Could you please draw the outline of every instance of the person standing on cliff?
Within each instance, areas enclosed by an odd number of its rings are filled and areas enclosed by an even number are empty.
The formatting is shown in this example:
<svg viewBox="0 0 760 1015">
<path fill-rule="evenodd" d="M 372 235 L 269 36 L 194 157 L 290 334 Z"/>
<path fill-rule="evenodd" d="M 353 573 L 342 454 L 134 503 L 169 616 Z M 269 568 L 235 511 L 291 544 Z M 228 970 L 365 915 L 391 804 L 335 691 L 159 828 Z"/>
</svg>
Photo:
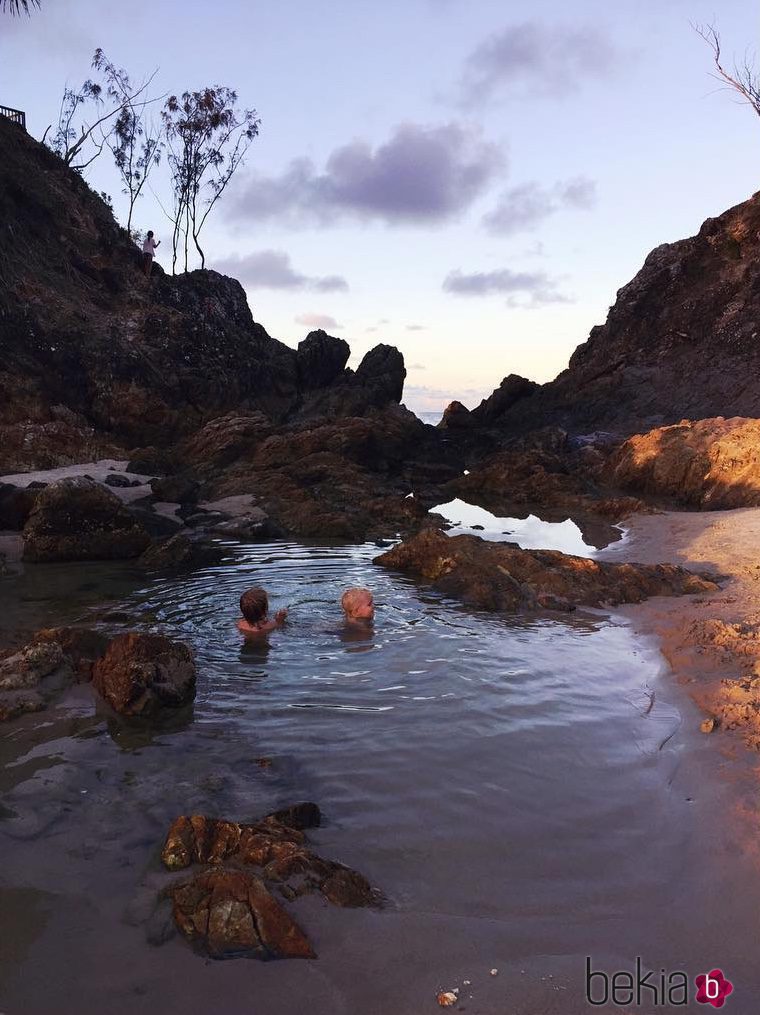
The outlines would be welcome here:
<svg viewBox="0 0 760 1015">
<path fill-rule="evenodd" d="M 152 230 L 148 230 L 146 237 L 143 243 L 143 270 L 146 276 L 150 277 L 155 250 L 160 245 L 160 241 L 154 240 L 154 234 Z"/>
</svg>

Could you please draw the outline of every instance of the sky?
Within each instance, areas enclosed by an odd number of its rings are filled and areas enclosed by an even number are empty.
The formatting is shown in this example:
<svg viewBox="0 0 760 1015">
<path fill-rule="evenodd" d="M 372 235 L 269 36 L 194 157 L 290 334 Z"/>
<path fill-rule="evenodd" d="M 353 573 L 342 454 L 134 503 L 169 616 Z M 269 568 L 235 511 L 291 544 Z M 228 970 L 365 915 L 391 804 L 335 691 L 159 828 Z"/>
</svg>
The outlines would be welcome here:
<svg viewBox="0 0 760 1015">
<path fill-rule="evenodd" d="M 691 24 L 716 22 L 728 61 L 753 54 L 760 28 L 760 3 L 739 0 L 579 0 L 519 0 L 315 0 L 113 3 L 108 0 L 42 0 L 42 9 L 26 19 L 0 14 L 0 103 L 26 110 L 28 131 L 39 138 L 57 115 L 62 89 L 87 79 L 96 46 L 138 80 L 158 69 L 150 89 L 157 96 L 219 83 L 236 89 L 241 107 L 257 109 L 262 125 L 243 165 L 210 215 L 204 233 L 207 265 L 242 280 L 254 317 L 272 335 L 293 347 L 317 326 L 350 342 L 353 366 L 378 341 L 399 346 L 408 370 L 404 402 L 416 411 L 441 409 L 455 397 L 472 408 L 511 372 L 544 382 L 560 372 L 655 246 L 695 234 L 703 221 L 760 190 L 760 121 L 711 77 L 711 54 Z M 135 225 L 164 239 L 157 260 L 170 269 L 171 226 L 161 208 L 171 204 L 166 166 L 159 166 L 135 211 Z M 118 218 L 127 218 L 117 175 L 107 153 L 85 173 L 93 188 L 110 193 Z"/>
</svg>

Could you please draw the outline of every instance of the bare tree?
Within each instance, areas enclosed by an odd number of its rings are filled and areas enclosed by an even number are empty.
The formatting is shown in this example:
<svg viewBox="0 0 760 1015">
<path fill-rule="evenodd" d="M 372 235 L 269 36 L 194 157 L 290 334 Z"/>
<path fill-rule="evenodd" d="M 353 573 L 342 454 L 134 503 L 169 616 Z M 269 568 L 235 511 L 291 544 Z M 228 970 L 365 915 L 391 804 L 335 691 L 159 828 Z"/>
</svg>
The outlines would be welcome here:
<svg viewBox="0 0 760 1015">
<path fill-rule="evenodd" d="M 178 251 L 183 249 L 184 271 L 188 270 L 189 240 L 190 236 L 201 259 L 201 267 L 205 267 L 205 255 L 199 241 L 201 231 L 212 209 L 226 188 L 234 173 L 244 160 L 247 150 L 259 131 L 260 120 L 255 110 L 237 110 L 237 93 L 228 87 L 216 85 L 193 92 L 185 92 L 179 97 L 170 95 L 162 112 L 168 147 L 168 158 L 174 191 L 173 271 L 176 271 Z"/>
<path fill-rule="evenodd" d="M 105 56 L 102 49 L 97 49 L 93 65 L 105 75 L 108 98 L 120 107 L 109 131 L 102 130 L 103 140 L 111 152 L 123 183 L 122 191 L 128 198 L 127 230 L 131 234 L 134 207 L 143 190 L 151 171 L 160 161 L 163 148 L 162 128 L 147 118 L 147 107 L 151 100 L 138 101 L 137 96 L 141 95 L 155 75 L 156 71 L 136 89 L 126 71 L 115 67 Z"/>
<path fill-rule="evenodd" d="M 104 84 L 88 79 L 77 92 L 67 86 L 63 93 L 57 123 L 48 141 L 47 137 L 54 125 L 47 127 L 42 140 L 71 168 L 81 172 L 91 164 L 102 152 L 113 132 L 115 120 L 128 105 L 134 110 L 143 109 L 156 99 L 145 99 L 145 93 L 153 79 L 155 71 L 140 85 L 133 88 L 126 73 L 107 60 L 99 47 L 94 54 L 92 66 L 103 75 Z M 85 118 L 84 111 L 87 106 L 94 107 L 95 119 Z"/>
<path fill-rule="evenodd" d="M 699 36 L 705 41 L 712 51 L 714 62 L 717 72 L 714 76 L 726 86 L 738 94 L 743 102 L 750 105 L 756 114 L 760 117 L 760 75 L 747 54 L 741 64 L 734 62 L 732 69 L 727 70 L 723 60 L 721 38 L 717 28 L 712 24 L 706 26 L 697 24 L 692 26 Z"/>
<path fill-rule="evenodd" d="M 28 15 L 30 14 L 30 7 L 40 9 L 40 0 L 0 0 L 0 10 L 3 12 L 9 11 L 11 15 L 19 16 L 22 11 Z"/>
</svg>

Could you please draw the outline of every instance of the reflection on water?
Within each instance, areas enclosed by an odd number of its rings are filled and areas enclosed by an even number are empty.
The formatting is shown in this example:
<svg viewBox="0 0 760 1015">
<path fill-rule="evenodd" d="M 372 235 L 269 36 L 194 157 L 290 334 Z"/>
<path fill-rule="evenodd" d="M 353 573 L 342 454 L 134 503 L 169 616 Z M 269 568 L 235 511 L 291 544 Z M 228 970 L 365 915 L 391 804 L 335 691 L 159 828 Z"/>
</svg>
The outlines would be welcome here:
<svg viewBox="0 0 760 1015">
<path fill-rule="evenodd" d="M 498 517 L 483 508 L 469 504 L 459 498 L 432 508 L 432 512 L 442 515 L 453 525 L 449 532 L 453 535 L 463 533 L 476 534 L 487 540 L 516 542 L 523 548 L 529 549 L 536 548 L 559 550 L 565 553 L 589 557 L 594 554 L 596 548 L 586 542 L 578 525 L 569 518 L 560 522 L 544 521 L 532 514 L 523 519 L 512 517 Z"/>
<path fill-rule="evenodd" d="M 432 1009 L 437 989 L 470 978 L 474 1012 L 581 1012 L 584 956 L 590 953 L 614 971 L 642 956 L 651 968 L 726 968 L 748 997 L 758 999 L 754 957 L 743 946 L 757 935 L 758 892 L 729 829 L 709 820 L 721 792 L 713 765 L 699 766 L 708 739 L 690 741 L 680 717 L 689 704 L 660 675 L 656 651 L 635 642 L 629 628 L 604 619 L 499 617 L 469 611 L 370 563 L 375 547 L 328 548 L 281 544 L 233 549 L 226 564 L 136 587 L 135 576 L 105 568 L 99 586 L 120 595 L 119 613 L 193 644 L 199 663 L 198 693 L 193 707 L 148 730 L 96 711 L 90 688 L 78 687 L 56 708 L 10 725 L 0 735 L 0 884 L 46 894 L 46 920 L 0 909 L 0 941 L 20 922 L 32 942 L 12 957 L 0 953 L 1 1009 L 30 1015 L 102 1012 L 113 1014 L 266 1010 L 267 1015 L 413 1013 Z M 179 813 L 205 813 L 247 820 L 295 799 L 314 799 L 323 807 L 327 823 L 313 835 L 318 851 L 363 870 L 390 898 L 384 912 L 337 911 L 305 899 L 294 908 L 321 955 L 317 963 L 204 963 L 178 940 L 156 949 L 145 942 L 145 909 L 165 882 L 157 854 L 168 824 Z M 235 629 L 240 593 L 254 583 L 269 589 L 272 609 L 289 608 L 289 623 L 266 642 L 244 642 Z M 63 576 L 46 601 L 46 621 L 103 615 L 79 574 L 67 596 Z M 374 627 L 346 629 L 341 622 L 340 593 L 349 585 L 369 585 L 378 608 Z M 33 600 L 35 576 L 29 571 L 18 587 Z"/>
</svg>

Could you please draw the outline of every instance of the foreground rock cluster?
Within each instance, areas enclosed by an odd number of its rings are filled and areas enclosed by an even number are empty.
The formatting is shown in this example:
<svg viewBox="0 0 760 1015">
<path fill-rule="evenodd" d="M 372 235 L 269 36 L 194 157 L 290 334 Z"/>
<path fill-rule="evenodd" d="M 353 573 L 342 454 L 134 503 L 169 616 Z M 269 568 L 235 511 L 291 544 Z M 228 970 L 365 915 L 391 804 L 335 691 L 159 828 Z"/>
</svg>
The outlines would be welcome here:
<svg viewBox="0 0 760 1015">
<path fill-rule="evenodd" d="M 496 612 L 541 608 L 570 612 L 578 606 L 595 607 L 639 602 L 651 596 L 693 594 L 718 590 L 716 582 L 674 565 L 614 564 L 573 556 L 550 550 L 527 550 L 469 535 L 450 536 L 428 529 L 377 557 L 375 562 L 381 566 L 418 576 L 427 580 L 439 591 L 472 606 Z"/>
<path fill-rule="evenodd" d="M 273 894 L 291 901 L 307 893 L 317 892 L 334 905 L 342 907 L 374 906 L 382 897 L 361 874 L 338 863 L 321 858 L 308 847 L 304 830 L 320 825 L 320 809 L 313 803 L 301 803 L 269 815 L 252 825 L 194 815 L 178 817 L 169 829 L 162 852 L 163 865 L 171 872 L 202 865 L 189 879 L 174 882 L 162 893 L 170 900 L 175 926 L 186 939 L 214 959 L 242 956 L 262 958 L 316 958 L 314 950 L 305 933 Z"/>
<path fill-rule="evenodd" d="M 75 683 L 90 682 L 101 697 L 114 711 L 125 717 L 152 718 L 166 709 L 174 709 L 192 702 L 195 694 L 196 670 L 193 655 L 185 645 L 161 635 L 130 632 L 111 638 L 101 632 L 86 628 L 49 628 L 38 632 L 32 642 L 20 649 L 0 655 L 0 720 L 7 720 L 27 712 L 42 711 L 57 693 Z"/>
</svg>

